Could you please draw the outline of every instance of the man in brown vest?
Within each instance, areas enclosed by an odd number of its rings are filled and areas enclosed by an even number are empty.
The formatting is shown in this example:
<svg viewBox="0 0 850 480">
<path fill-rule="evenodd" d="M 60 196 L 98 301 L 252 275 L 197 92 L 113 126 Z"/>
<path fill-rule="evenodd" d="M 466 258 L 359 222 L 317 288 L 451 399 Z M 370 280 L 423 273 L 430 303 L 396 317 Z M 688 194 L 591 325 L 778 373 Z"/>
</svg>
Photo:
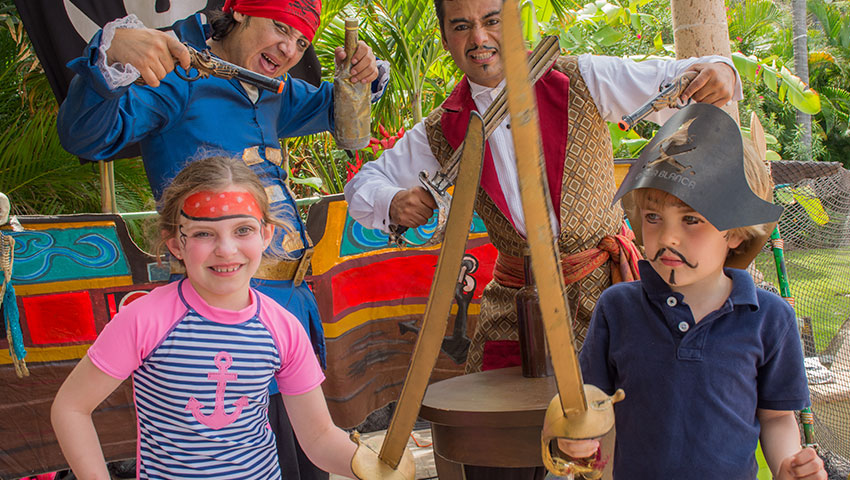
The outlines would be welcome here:
<svg viewBox="0 0 850 480">
<path fill-rule="evenodd" d="M 550 220 L 557 236 L 572 310 L 576 315 L 574 329 L 580 348 L 595 304 L 602 290 L 614 280 L 632 279 L 625 251 L 634 249 L 623 226 L 623 212 L 620 206 L 610 206 L 615 190 L 610 136 L 605 121 L 617 121 L 659 92 L 657 88 L 690 69 L 698 73 L 681 98 L 721 105 L 741 98 L 740 80 L 729 59 L 710 57 L 677 61 L 652 60 L 638 63 L 618 58 L 585 55 L 560 57 L 553 68 L 535 84 L 545 161 L 555 215 Z M 484 112 L 505 85 L 500 48 L 502 0 L 433 0 L 441 28 L 443 45 L 466 75 L 440 107 L 409 131 L 394 147 L 374 162 L 367 163 L 344 189 L 351 216 L 366 227 L 388 230 L 391 225 L 417 227 L 426 223 L 437 206 L 429 193 L 419 185 L 418 171 L 436 172 L 463 140 L 470 110 Z M 469 350 L 467 372 L 518 364 L 518 351 L 514 295 L 524 280 L 522 257 L 527 248 L 525 224 L 520 201 L 514 150 L 510 134 L 510 118 L 506 118 L 488 139 L 476 208 L 498 253 L 493 281 L 484 290 L 478 327 Z M 676 111 L 654 113 L 649 119 L 660 123 Z"/>
</svg>

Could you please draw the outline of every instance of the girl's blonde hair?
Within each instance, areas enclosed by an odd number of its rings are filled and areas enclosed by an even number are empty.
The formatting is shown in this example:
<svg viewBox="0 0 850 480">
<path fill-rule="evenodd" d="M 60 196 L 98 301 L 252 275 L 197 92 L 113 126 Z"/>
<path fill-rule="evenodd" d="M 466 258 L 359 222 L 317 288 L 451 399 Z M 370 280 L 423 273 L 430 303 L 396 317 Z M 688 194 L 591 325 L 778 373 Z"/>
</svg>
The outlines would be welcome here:
<svg viewBox="0 0 850 480">
<path fill-rule="evenodd" d="M 749 187 L 757 196 L 769 202 L 773 200 L 773 183 L 765 159 L 761 158 L 751 140 L 743 137 L 743 160 L 745 176 Z M 640 209 L 644 209 L 651 205 L 673 204 L 678 205 L 688 205 L 676 197 L 666 192 L 650 188 L 635 189 L 634 195 L 635 203 Z M 772 224 L 758 224 L 740 227 L 728 230 L 730 235 L 742 239 L 741 245 L 730 251 L 730 255 L 735 255 L 747 251 L 754 239 L 761 238 L 768 234 Z"/>
<path fill-rule="evenodd" d="M 190 162 L 180 171 L 168 187 L 164 190 L 158 203 L 159 219 L 157 225 L 158 234 L 155 239 L 155 252 L 158 257 L 166 251 L 165 243 L 168 239 L 177 237 L 183 203 L 188 196 L 200 191 L 223 191 L 232 185 L 244 188 L 254 197 L 260 209 L 265 223 L 288 229 L 284 223 L 272 215 L 267 195 L 261 182 L 254 172 L 240 160 L 224 155 L 215 155 L 195 160 Z"/>
</svg>

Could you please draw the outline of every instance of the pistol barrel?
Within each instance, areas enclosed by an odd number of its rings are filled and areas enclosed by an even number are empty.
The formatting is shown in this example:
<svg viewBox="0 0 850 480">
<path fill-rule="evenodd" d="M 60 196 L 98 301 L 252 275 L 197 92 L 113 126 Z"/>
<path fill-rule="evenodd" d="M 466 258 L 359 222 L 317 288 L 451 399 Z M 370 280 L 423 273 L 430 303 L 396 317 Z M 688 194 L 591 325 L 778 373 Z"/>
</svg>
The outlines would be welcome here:
<svg viewBox="0 0 850 480">
<path fill-rule="evenodd" d="M 624 115 L 617 126 L 623 131 L 627 131 L 640 121 L 653 112 L 666 108 L 680 108 L 685 105 L 679 103 L 679 97 L 685 90 L 690 83 L 697 75 L 697 71 L 686 71 L 681 75 L 674 79 L 672 83 L 660 87 L 658 95 L 652 98 L 632 113 L 628 115 Z M 690 103 L 691 99 L 687 101 Z"/>
<path fill-rule="evenodd" d="M 655 97 L 640 107 L 632 113 L 627 115 L 624 115 L 618 125 L 621 131 L 627 131 L 644 118 L 654 111 L 654 103 L 657 97 Z"/>
<path fill-rule="evenodd" d="M 278 79 L 255 73 L 255 72 L 240 67 L 236 67 L 239 69 L 235 78 L 260 88 L 279 94 L 283 91 L 284 82 Z"/>
<path fill-rule="evenodd" d="M 284 82 L 278 79 L 266 76 L 255 72 L 213 56 L 209 50 L 204 50 L 200 51 L 191 46 L 187 43 L 184 43 L 189 50 L 192 61 L 192 67 L 196 68 L 201 76 L 210 75 L 225 79 L 234 78 L 259 88 L 264 89 L 279 94 L 283 91 Z M 188 77 L 180 75 L 185 79 L 191 81 L 198 77 Z"/>
</svg>

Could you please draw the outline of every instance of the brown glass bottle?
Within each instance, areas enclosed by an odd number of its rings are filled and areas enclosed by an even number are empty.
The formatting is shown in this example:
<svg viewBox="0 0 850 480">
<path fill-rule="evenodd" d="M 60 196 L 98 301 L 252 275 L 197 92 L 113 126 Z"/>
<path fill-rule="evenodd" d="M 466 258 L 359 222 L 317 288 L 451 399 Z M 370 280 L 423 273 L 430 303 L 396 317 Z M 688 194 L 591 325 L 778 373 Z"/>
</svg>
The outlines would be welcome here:
<svg viewBox="0 0 850 480">
<path fill-rule="evenodd" d="M 520 349 L 522 364 L 522 373 L 524 377 L 537 378 L 551 376 L 553 371 L 546 341 L 540 310 L 538 293 L 532 272 L 530 255 L 525 255 L 523 259 L 523 266 L 525 278 L 523 287 L 519 289 L 515 297 L 517 314 Z"/>
<path fill-rule="evenodd" d="M 368 145 L 371 135 L 370 131 L 371 119 L 370 101 L 371 97 L 370 84 L 366 83 L 351 83 L 350 78 L 351 60 L 358 46 L 358 20 L 353 18 L 347 18 L 345 22 L 345 29 L 344 46 L 346 58 L 342 63 L 337 65 L 333 88 L 335 129 L 334 136 L 338 148 L 345 150 L 356 150 L 364 148 Z"/>
</svg>

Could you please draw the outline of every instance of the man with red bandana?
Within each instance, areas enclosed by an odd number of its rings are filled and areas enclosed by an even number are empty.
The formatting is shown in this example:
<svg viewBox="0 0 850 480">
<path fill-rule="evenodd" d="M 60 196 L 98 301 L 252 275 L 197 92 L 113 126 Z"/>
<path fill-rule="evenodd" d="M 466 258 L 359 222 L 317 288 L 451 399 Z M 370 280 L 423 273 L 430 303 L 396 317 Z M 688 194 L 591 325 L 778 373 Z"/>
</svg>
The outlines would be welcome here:
<svg viewBox="0 0 850 480">
<path fill-rule="evenodd" d="M 315 351 L 324 365 L 324 340 L 322 326 L 314 296 L 302 279 L 312 250 L 292 194 L 286 183 L 287 171 L 278 139 L 334 130 L 332 84 L 327 81 L 315 86 L 287 74 L 309 47 L 319 25 L 321 0 L 227 0 L 222 11 L 208 11 L 208 24 L 199 13 L 172 25 L 173 35 L 144 27 L 133 15 L 109 23 L 93 37 L 82 56 L 68 64 L 77 74 L 59 111 L 58 126 L 61 143 L 70 152 L 93 161 L 108 159 L 130 144 L 139 143 L 150 185 L 156 198 L 188 161 L 203 155 L 224 154 L 243 159 L 262 180 L 274 214 L 290 226 L 278 230 L 252 285 L 281 304 L 299 319 L 310 336 Z M 282 94 L 262 91 L 233 79 L 210 77 L 188 82 L 175 75 L 175 65 L 189 66 L 188 52 L 182 41 L 199 50 L 207 49 L 221 59 L 284 82 Z M 315 469 L 297 445 L 276 386 L 272 385 L 269 414 L 276 437 L 282 471 L 296 479 L 327 478 L 326 474 Z M 352 57 L 352 81 L 372 82 L 373 98 L 382 94 L 386 68 L 378 63 L 370 49 L 362 41 Z M 335 51 L 338 62 L 346 57 L 341 46 Z M 146 86 L 133 84 L 141 76 Z"/>
<path fill-rule="evenodd" d="M 718 56 L 676 61 L 652 60 L 641 62 L 587 54 L 560 58 L 555 65 L 535 86 L 544 154 L 554 214 L 551 220 L 561 253 L 570 304 L 577 317 L 574 326 L 580 348 L 593 307 L 602 290 L 611 284 L 612 276 L 629 278 L 629 268 L 620 268 L 620 245 L 628 248 L 632 242 L 618 235 L 622 231 L 623 213 L 619 205 L 610 206 L 615 189 L 610 135 L 605 121 L 617 121 L 625 114 L 630 113 L 658 92 L 659 87 L 689 69 L 698 73 L 681 98 L 720 105 L 742 98 L 740 82 L 730 60 Z M 501 54 L 501 0 L 434 0 L 444 46 L 465 76 L 444 103 L 374 162 L 367 163 L 344 188 L 350 215 L 365 227 L 387 231 L 392 224 L 415 228 L 428 222 L 436 205 L 430 194 L 420 186 L 418 173 L 423 170 L 433 174 L 446 163 L 465 136 L 470 110 L 485 111 L 505 85 Z M 519 364 L 514 295 L 524 282 L 522 257 L 528 249 L 509 119 L 505 119 L 488 138 L 476 207 L 487 228 L 491 240 L 498 252 L 493 281 L 483 291 L 480 320 L 468 353 L 467 372 Z M 667 110 L 648 117 L 659 123 L 676 111 Z"/>
</svg>

